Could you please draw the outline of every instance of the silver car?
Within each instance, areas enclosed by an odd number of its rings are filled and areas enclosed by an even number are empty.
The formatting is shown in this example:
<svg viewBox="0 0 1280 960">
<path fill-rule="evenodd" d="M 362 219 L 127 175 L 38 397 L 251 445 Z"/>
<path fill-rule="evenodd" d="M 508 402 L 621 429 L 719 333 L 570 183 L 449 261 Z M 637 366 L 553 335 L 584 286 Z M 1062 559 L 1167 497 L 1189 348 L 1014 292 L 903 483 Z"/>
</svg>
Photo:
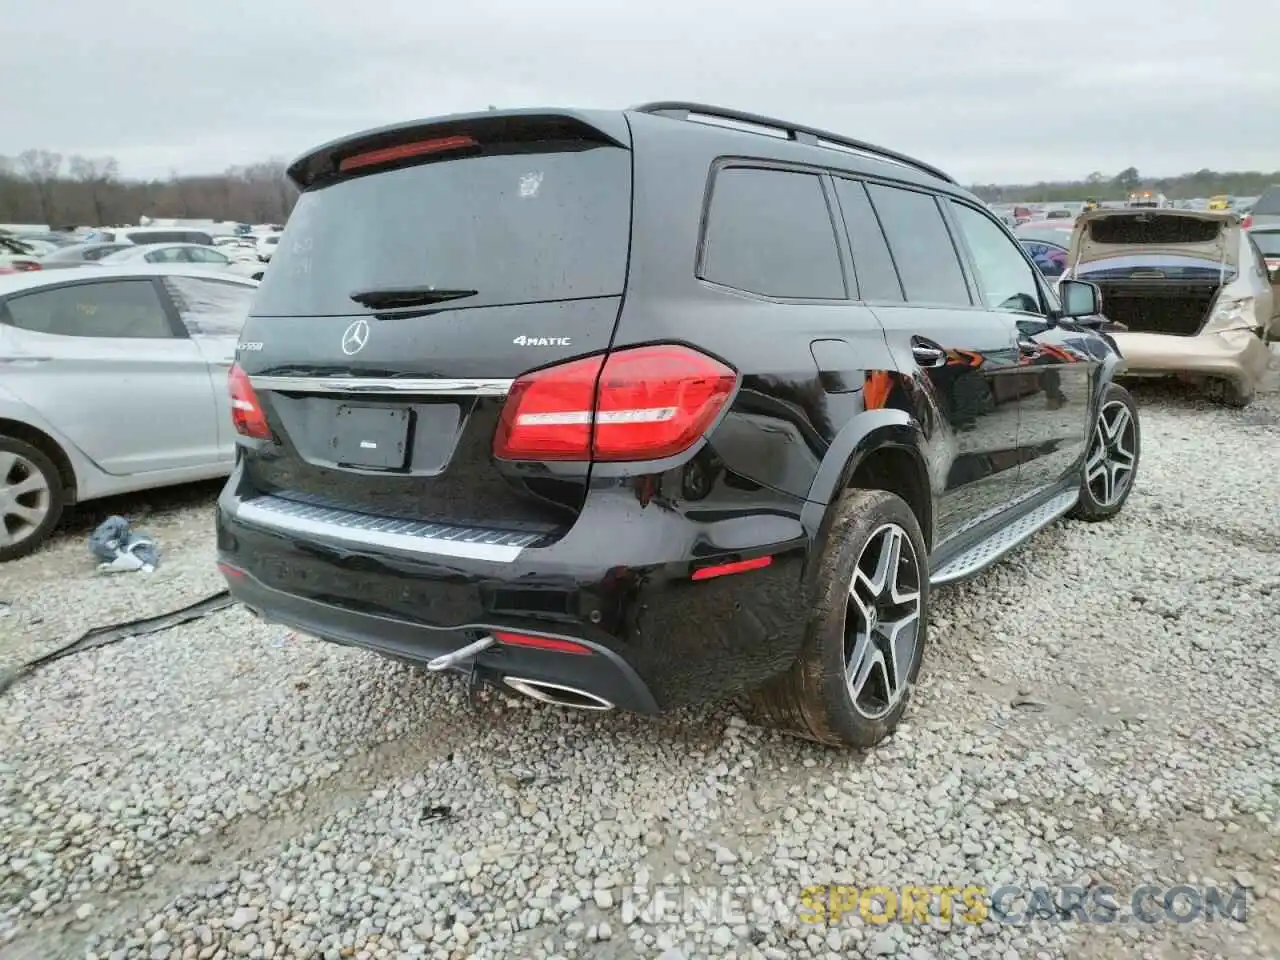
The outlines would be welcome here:
<svg viewBox="0 0 1280 960">
<path fill-rule="evenodd" d="M 193 265 L 94 266 L 48 272 L 36 271 L 0 276 L 0 563 L 27 554 L 49 536 L 66 506 L 104 496 L 227 475 L 233 464 L 235 444 L 226 379 L 257 282 Z"/>
<path fill-rule="evenodd" d="M 119 265 L 148 263 L 159 264 L 188 264 L 208 270 L 225 271 L 259 280 L 264 276 L 265 266 L 261 263 L 233 259 L 225 253 L 210 245 L 183 243 L 159 243 L 127 246 L 102 258 L 99 262 L 105 265 Z"/>
</svg>

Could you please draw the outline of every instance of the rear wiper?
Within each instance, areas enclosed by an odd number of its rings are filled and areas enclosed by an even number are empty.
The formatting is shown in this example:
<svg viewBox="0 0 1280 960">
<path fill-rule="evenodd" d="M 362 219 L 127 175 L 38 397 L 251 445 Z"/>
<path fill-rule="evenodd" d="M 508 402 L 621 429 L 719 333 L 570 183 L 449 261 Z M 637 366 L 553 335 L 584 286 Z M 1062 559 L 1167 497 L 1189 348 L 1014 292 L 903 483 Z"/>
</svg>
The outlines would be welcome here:
<svg viewBox="0 0 1280 960">
<path fill-rule="evenodd" d="M 348 297 L 354 301 L 371 309 L 418 306 L 442 302 L 474 296 L 479 292 L 472 289 L 443 289 L 432 287 L 402 287 L 353 292 Z"/>
</svg>

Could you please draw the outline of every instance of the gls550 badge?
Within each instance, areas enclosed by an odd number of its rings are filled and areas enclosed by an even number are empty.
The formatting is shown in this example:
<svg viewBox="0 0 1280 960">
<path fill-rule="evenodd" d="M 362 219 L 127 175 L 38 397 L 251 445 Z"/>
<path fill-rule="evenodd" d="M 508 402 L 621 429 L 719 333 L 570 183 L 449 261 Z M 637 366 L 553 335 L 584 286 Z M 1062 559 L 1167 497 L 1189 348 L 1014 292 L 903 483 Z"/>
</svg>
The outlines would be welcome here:
<svg viewBox="0 0 1280 960">
<path fill-rule="evenodd" d="M 512 342 L 514 345 L 531 347 L 548 346 L 570 346 L 571 342 L 571 338 L 567 337 L 530 337 L 521 335 L 514 338 Z"/>
</svg>

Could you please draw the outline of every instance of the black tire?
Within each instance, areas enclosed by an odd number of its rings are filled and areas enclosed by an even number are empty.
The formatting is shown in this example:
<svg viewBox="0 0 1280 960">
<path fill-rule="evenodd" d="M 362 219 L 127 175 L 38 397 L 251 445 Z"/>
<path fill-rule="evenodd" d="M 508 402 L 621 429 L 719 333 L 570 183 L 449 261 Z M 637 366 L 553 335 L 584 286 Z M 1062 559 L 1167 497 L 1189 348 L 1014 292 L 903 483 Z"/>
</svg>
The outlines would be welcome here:
<svg viewBox="0 0 1280 960">
<path fill-rule="evenodd" d="M 1090 522 L 1099 522 L 1109 519 L 1120 512 L 1132 491 L 1140 462 L 1141 446 L 1141 433 L 1138 407 L 1132 395 L 1123 387 L 1113 383 L 1107 386 L 1093 428 L 1090 432 L 1085 462 L 1081 469 L 1079 498 L 1069 517 Z M 1118 494 L 1110 497 L 1105 496 L 1106 486 L 1101 478 L 1090 480 L 1091 460 L 1096 455 L 1098 443 L 1105 443 L 1109 428 L 1101 421 L 1115 411 L 1117 403 L 1127 410 L 1132 429 L 1131 439 L 1123 442 L 1132 452 L 1132 463 L 1123 480 L 1123 485 Z M 1119 485 L 1113 475 L 1112 485 Z"/>
<path fill-rule="evenodd" d="M 929 604 L 928 554 L 917 518 L 902 497 L 883 490 L 849 490 L 833 508 L 836 513 L 825 544 L 815 564 L 811 589 L 815 604 L 801 652 L 790 670 L 747 695 L 743 703 L 746 712 L 756 722 L 828 745 L 866 749 L 874 746 L 895 730 L 908 705 L 926 645 Z M 871 717 L 855 706 L 846 675 L 846 620 L 851 614 L 850 589 L 862 553 L 889 525 L 902 531 L 910 545 L 917 577 L 918 613 L 914 648 L 909 658 L 899 698 L 885 714 Z"/>
<path fill-rule="evenodd" d="M 43 519 L 35 529 L 14 545 L 0 545 L 0 563 L 16 559 L 29 554 L 39 547 L 50 535 L 61 518 L 65 505 L 65 494 L 59 470 L 46 453 L 26 442 L 9 436 L 0 435 L 0 454 L 5 453 L 15 454 L 41 474 L 47 487 L 48 509 Z M 0 490 L 10 478 L 4 475 L 0 480 Z M 8 524 L 8 519 L 0 513 L 0 524 Z"/>
<path fill-rule="evenodd" d="M 1256 395 L 1252 385 L 1246 385 L 1230 380 L 1221 381 L 1218 395 L 1222 403 L 1233 408 L 1242 409 L 1250 405 Z"/>
</svg>

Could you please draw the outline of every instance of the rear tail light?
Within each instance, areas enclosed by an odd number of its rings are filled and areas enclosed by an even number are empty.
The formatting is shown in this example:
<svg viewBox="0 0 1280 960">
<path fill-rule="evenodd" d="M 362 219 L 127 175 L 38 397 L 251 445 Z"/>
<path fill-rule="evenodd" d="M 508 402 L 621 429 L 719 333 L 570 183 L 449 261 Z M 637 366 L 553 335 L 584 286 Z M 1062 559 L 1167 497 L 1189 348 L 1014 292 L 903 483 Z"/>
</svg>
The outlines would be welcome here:
<svg viewBox="0 0 1280 960">
<path fill-rule="evenodd" d="M 270 439 L 272 435 L 256 394 L 247 375 L 237 364 L 233 364 L 229 372 L 228 383 L 233 424 L 237 432 L 244 436 L 257 439 Z"/>
<path fill-rule="evenodd" d="M 15 261 L 14 266 L 18 272 L 23 272 L 38 271 L 42 269 L 42 265 L 34 261 Z"/>
<path fill-rule="evenodd" d="M 658 459 L 679 454 L 693 445 L 711 425 L 736 387 L 737 374 L 719 361 L 685 346 L 665 345 L 618 350 L 607 357 L 586 358 L 540 370 L 518 379 L 511 387 L 494 439 L 494 455 L 500 459 L 636 461 Z"/>
</svg>

